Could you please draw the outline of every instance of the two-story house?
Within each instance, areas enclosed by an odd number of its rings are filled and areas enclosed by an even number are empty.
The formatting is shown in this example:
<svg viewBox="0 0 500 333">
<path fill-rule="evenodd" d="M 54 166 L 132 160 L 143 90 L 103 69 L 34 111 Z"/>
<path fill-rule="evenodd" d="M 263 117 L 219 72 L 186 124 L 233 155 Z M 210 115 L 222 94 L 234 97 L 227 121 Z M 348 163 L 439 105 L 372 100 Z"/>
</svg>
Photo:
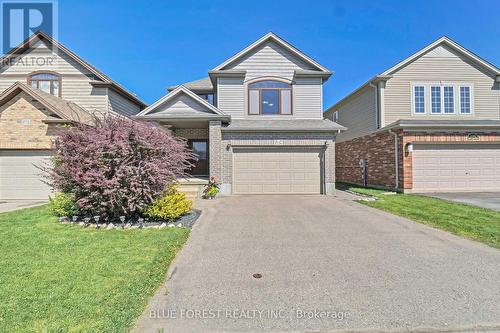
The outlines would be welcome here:
<svg viewBox="0 0 500 333">
<path fill-rule="evenodd" d="M 336 147 L 336 176 L 338 181 L 391 188 L 406 192 L 475 191 L 500 191 L 500 69 L 448 38 L 443 37 L 373 78 L 331 107 L 324 115 L 349 129 L 338 136 Z"/>
<path fill-rule="evenodd" d="M 215 176 L 221 183 L 221 194 L 327 194 L 333 192 L 335 179 L 334 156 L 336 134 L 344 128 L 331 121 L 323 119 L 322 85 L 333 74 L 323 66 L 273 33 L 269 33 L 208 72 L 208 77 L 171 88 L 169 93 L 138 114 L 137 118 L 156 122 L 169 127 L 178 135 L 187 139 L 190 146 L 199 158 L 192 173 L 196 176 Z"/>
<path fill-rule="evenodd" d="M 29 38 L 0 59 L 0 199 L 47 199 L 51 189 L 40 180 L 40 171 L 36 166 L 49 159 L 52 153 L 52 143 L 59 127 L 69 123 L 90 121 L 93 115 L 100 116 L 107 114 L 135 115 L 144 108 L 146 104 L 98 70 L 43 32 L 38 32 Z"/>
</svg>

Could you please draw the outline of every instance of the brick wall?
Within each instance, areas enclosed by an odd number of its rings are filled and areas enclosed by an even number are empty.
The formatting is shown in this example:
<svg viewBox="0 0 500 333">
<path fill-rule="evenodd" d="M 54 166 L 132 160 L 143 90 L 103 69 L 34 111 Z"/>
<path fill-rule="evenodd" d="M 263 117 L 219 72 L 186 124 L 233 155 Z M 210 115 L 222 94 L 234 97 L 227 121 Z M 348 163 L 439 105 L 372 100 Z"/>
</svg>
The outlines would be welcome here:
<svg viewBox="0 0 500 333">
<path fill-rule="evenodd" d="M 178 128 L 174 130 L 175 135 L 186 139 L 209 139 L 208 128 Z"/>
<path fill-rule="evenodd" d="M 57 125 L 44 123 L 42 120 L 48 117 L 44 113 L 45 108 L 26 93 L 22 92 L 0 107 L 0 149 L 51 149 L 57 130 Z"/>
<path fill-rule="evenodd" d="M 394 188 L 396 175 L 395 168 L 395 152 L 394 135 L 386 132 L 368 135 L 344 142 L 336 143 L 336 177 L 337 181 L 358 184 L 363 184 L 361 169 L 359 163 L 361 159 L 367 159 L 367 179 L 368 185 L 375 186 Z"/>
</svg>

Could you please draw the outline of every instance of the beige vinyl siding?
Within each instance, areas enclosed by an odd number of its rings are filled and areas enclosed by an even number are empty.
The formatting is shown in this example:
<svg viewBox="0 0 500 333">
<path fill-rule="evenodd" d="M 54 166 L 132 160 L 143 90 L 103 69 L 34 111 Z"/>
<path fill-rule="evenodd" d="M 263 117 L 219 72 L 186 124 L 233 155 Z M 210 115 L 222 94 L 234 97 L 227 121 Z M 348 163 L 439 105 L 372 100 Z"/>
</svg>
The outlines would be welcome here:
<svg viewBox="0 0 500 333">
<path fill-rule="evenodd" d="M 137 104 L 133 103 L 129 100 L 116 92 L 114 90 L 108 89 L 108 101 L 109 105 L 108 106 L 110 111 L 118 113 L 127 116 L 131 116 L 136 114 L 140 112 L 140 108 Z"/>
<path fill-rule="evenodd" d="M 330 120 L 333 120 L 333 112 L 337 110 L 339 111 L 339 118 L 337 122 L 341 125 L 347 127 L 348 130 L 337 135 L 337 142 L 341 142 L 365 135 L 370 133 L 377 129 L 377 119 L 376 96 L 376 91 L 373 87 L 367 86 L 345 101 L 332 111 L 329 116 Z"/>
<path fill-rule="evenodd" d="M 35 71 L 52 71 L 62 75 L 62 83 L 60 88 L 62 93 L 61 97 L 67 100 L 75 103 L 93 113 L 104 113 L 108 112 L 108 89 L 104 87 L 94 87 L 89 83 L 96 78 L 86 69 L 77 62 L 61 52 L 53 52 L 44 42 L 38 41 L 32 50 L 18 57 L 16 62 L 10 66 L 6 66 L 0 69 L 0 93 L 16 82 L 21 82 L 26 84 L 28 75 Z"/>
<path fill-rule="evenodd" d="M 243 78 L 218 78 L 217 93 L 217 104 L 219 109 L 235 118 L 241 118 L 245 117 L 245 112 L 246 108 L 245 103 L 246 99 L 245 94 L 245 87 Z"/>
<path fill-rule="evenodd" d="M 310 118 L 315 119 L 322 118 L 322 78 L 297 78 L 293 87 L 292 100 L 293 98 L 293 117 L 298 118 Z"/>
<path fill-rule="evenodd" d="M 500 97 L 499 84 L 495 82 L 495 76 L 481 68 L 463 56 L 445 46 L 439 46 L 393 74 L 393 78 L 388 79 L 385 90 L 385 125 L 401 119 L 500 119 Z M 471 84 L 473 89 L 473 115 L 459 115 L 456 107 L 456 115 L 412 115 L 412 83 L 436 83 Z M 455 94 L 459 93 L 455 89 Z"/>
<path fill-rule="evenodd" d="M 154 113 L 158 115 L 158 114 L 167 113 L 170 115 L 196 115 L 201 114 L 212 113 L 214 112 L 208 110 L 206 106 L 204 106 L 196 101 L 192 97 L 185 95 L 187 94 L 182 93 L 171 100 L 158 107 Z"/>
<path fill-rule="evenodd" d="M 271 41 L 265 43 L 255 50 L 241 58 L 236 62 L 228 65 L 224 69 L 243 70 L 247 71 L 246 81 L 263 76 L 275 76 L 293 80 L 294 71 L 297 69 L 313 70 L 314 68 L 275 43 Z"/>
<path fill-rule="evenodd" d="M 297 118 L 322 119 L 322 78 L 294 78 L 295 71 L 300 69 L 313 70 L 314 68 L 272 41 L 270 41 L 233 63 L 223 69 L 242 70 L 246 71 L 245 77 L 237 78 L 222 77 L 218 79 L 217 103 L 219 109 L 235 118 L 252 118 L 265 117 L 265 119 L 292 119 Z M 259 78 L 272 78 L 274 77 L 293 81 L 292 102 L 292 115 L 265 115 L 248 115 L 248 109 L 247 82 Z"/>
</svg>

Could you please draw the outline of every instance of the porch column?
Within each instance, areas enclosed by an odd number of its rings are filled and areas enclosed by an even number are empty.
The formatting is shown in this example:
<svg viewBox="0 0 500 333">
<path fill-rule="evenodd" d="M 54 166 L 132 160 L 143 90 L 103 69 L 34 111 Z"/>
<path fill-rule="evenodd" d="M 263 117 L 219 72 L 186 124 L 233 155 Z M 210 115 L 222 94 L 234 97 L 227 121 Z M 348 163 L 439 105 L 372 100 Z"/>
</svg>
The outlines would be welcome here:
<svg viewBox="0 0 500 333">
<path fill-rule="evenodd" d="M 221 121 L 209 121 L 209 175 L 216 177 L 218 181 L 222 181 L 222 165 L 221 152 L 222 146 Z"/>
<path fill-rule="evenodd" d="M 335 140 L 329 140 L 325 143 L 326 147 L 324 157 L 325 179 L 325 195 L 331 195 L 335 194 Z"/>
</svg>

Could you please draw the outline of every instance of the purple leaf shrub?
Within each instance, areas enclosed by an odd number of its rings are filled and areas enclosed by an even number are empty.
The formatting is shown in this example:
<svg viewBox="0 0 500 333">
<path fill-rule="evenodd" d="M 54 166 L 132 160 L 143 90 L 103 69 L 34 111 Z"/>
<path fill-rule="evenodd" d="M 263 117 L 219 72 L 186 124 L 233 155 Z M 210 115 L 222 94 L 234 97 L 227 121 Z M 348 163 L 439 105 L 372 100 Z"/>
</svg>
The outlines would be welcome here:
<svg viewBox="0 0 500 333">
<path fill-rule="evenodd" d="M 165 191 L 166 187 L 180 177 L 185 177 L 187 169 L 191 167 L 189 160 L 195 158 L 183 140 L 175 137 L 170 132 L 146 123 L 119 117 L 109 117 L 97 121 L 95 126 L 80 124 L 75 127 L 63 129 L 55 141 L 56 155 L 52 166 L 42 168 L 46 175 L 47 182 L 56 189 L 63 192 L 74 194 L 80 212 L 87 215 L 99 215 L 105 218 L 117 218 L 122 215 L 129 216 L 139 214 Z"/>
</svg>

